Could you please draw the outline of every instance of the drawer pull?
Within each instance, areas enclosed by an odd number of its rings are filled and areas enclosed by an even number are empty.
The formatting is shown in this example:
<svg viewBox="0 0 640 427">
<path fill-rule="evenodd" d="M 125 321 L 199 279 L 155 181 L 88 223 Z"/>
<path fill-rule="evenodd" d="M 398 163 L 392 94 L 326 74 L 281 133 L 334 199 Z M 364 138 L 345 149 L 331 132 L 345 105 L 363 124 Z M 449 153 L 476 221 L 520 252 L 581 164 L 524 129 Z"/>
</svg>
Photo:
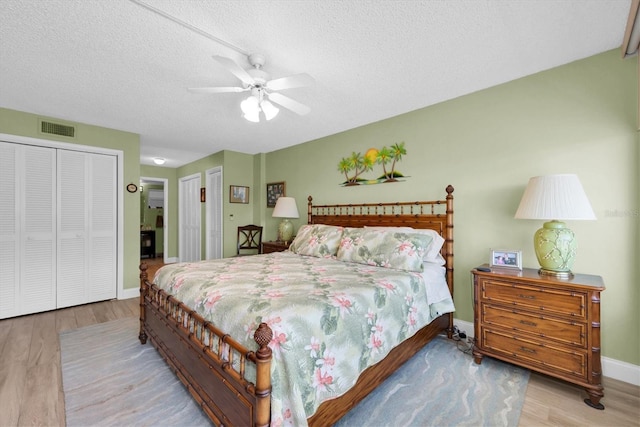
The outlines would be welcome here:
<svg viewBox="0 0 640 427">
<path fill-rule="evenodd" d="M 536 354 L 536 350 L 532 349 L 531 349 L 524 347 L 521 346 L 520 349 L 521 351 L 529 353 Z"/>
<path fill-rule="evenodd" d="M 520 298 L 534 300 L 537 298 L 533 295 L 529 295 L 519 294 L 518 297 Z"/>
<path fill-rule="evenodd" d="M 536 327 L 537 325 L 538 324 L 530 321 L 522 320 L 518 321 L 522 324 L 529 326 Z"/>
</svg>

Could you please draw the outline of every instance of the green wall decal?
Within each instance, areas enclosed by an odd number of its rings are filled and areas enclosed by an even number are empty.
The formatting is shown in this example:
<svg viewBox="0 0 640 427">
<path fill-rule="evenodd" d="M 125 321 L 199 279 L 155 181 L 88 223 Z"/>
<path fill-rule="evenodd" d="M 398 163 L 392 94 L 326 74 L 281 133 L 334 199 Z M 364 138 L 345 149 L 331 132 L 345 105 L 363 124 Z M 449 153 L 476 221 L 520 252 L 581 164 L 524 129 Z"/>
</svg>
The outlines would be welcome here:
<svg viewBox="0 0 640 427">
<path fill-rule="evenodd" d="M 401 160 L 403 155 L 407 154 L 403 141 L 395 144 L 390 147 L 383 146 L 381 149 L 371 148 L 364 154 L 353 152 L 351 156 L 342 158 L 338 165 L 338 170 L 343 173 L 346 179 L 340 186 L 349 186 L 375 184 L 402 181 L 397 178 L 404 178 L 405 176 L 395 169 L 397 162 Z M 372 171 L 375 164 L 382 165 L 383 174 L 377 178 L 373 179 L 366 179 L 360 176 L 366 172 Z M 388 163 L 392 163 L 389 169 L 387 167 Z"/>
</svg>

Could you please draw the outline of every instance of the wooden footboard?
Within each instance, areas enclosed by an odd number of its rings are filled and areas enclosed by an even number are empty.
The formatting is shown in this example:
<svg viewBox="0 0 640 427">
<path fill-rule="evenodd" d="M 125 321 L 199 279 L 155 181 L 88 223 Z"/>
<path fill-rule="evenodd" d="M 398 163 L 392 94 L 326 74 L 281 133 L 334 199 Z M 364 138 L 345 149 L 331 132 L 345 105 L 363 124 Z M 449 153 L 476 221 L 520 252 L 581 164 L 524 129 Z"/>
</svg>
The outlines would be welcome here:
<svg viewBox="0 0 640 427">
<path fill-rule="evenodd" d="M 268 426 L 270 419 L 270 398 L 271 388 L 270 367 L 272 354 L 268 345 L 273 336 L 271 329 L 262 322 L 253 336 L 259 348 L 254 353 L 208 322 L 188 307 L 148 281 L 147 276 L 147 267 L 144 262 L 140 267 L 140 340 L 143 345 L 148 338 L 215 425 L 234 426 Z M 248 364 L 254 364 L 255 382 L 246 378 Z"/>
</svg>

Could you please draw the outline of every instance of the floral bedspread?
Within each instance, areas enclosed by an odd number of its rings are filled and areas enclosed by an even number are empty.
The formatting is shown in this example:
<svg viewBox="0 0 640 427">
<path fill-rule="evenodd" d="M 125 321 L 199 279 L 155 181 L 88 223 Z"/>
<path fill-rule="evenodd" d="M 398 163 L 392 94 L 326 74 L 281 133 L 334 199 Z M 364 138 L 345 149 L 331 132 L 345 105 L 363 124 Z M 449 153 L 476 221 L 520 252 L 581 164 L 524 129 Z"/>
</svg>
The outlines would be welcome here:
<svg viewBox="0 0 640 427">
<path fill-rule="evenodd" d="M 249 348 L 256 348 L 252 336 L 258 324 L 265 321 L 272 329 L 275 335 L 270 345 L 273 351 L 272 372 L 272 425 L 307 425 L 307 420 L 323 401 L 339 396 L 352 387 L 362 370 L 382 359 L 395 346 L 432 320 L 424 280 L 419 273 L 338 261 L 333 259 L 297 255 L 289 252 L 279 252 L 262 255 L 227 258 L 218 260 L 167 265 L 157 272 L 154 282 Z M 439 302 L 441 313 L 443 305 L 453 312 L 453 302 Z"/>
</svg>

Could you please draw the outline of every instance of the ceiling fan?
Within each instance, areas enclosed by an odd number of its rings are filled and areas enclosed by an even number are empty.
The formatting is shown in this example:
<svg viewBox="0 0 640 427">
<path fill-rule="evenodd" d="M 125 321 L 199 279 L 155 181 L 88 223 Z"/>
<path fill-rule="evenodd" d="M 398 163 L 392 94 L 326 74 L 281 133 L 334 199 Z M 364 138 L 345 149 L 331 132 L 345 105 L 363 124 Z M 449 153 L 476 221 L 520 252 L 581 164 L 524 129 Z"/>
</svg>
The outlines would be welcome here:
<svg viewBox="0 0 640 427">
<path fill-rule="evenodd" d="M 266 58 L 261 54 L 251 54 L 248 58 L 252 68 L 245 70 L 230 58 L 219 56 L 212 56 L 215 61 L 235 76 L 242 82 L 242 86 L 189 88 L 190 92 L 215 94 L 219 93 L 242 92 L 250 91 L 251 95 L 241 102 L 241 107 L 244 119 L 254 122 L 260 122 L 260 112 L 262 111 L 266 119 L 270 120 L 278 114 L 279 110 L 272 102 L 290 110 L 300 115 L 304 115 L 310 112 L 309 107 L 291 98 L 276 92 L 280 90 L 308 86 L 314 84 L 314 79 L 306 73 L 297 74 L 286 77 L 270 80 L 270 76 L 262 69 Z"/>
</svg>

